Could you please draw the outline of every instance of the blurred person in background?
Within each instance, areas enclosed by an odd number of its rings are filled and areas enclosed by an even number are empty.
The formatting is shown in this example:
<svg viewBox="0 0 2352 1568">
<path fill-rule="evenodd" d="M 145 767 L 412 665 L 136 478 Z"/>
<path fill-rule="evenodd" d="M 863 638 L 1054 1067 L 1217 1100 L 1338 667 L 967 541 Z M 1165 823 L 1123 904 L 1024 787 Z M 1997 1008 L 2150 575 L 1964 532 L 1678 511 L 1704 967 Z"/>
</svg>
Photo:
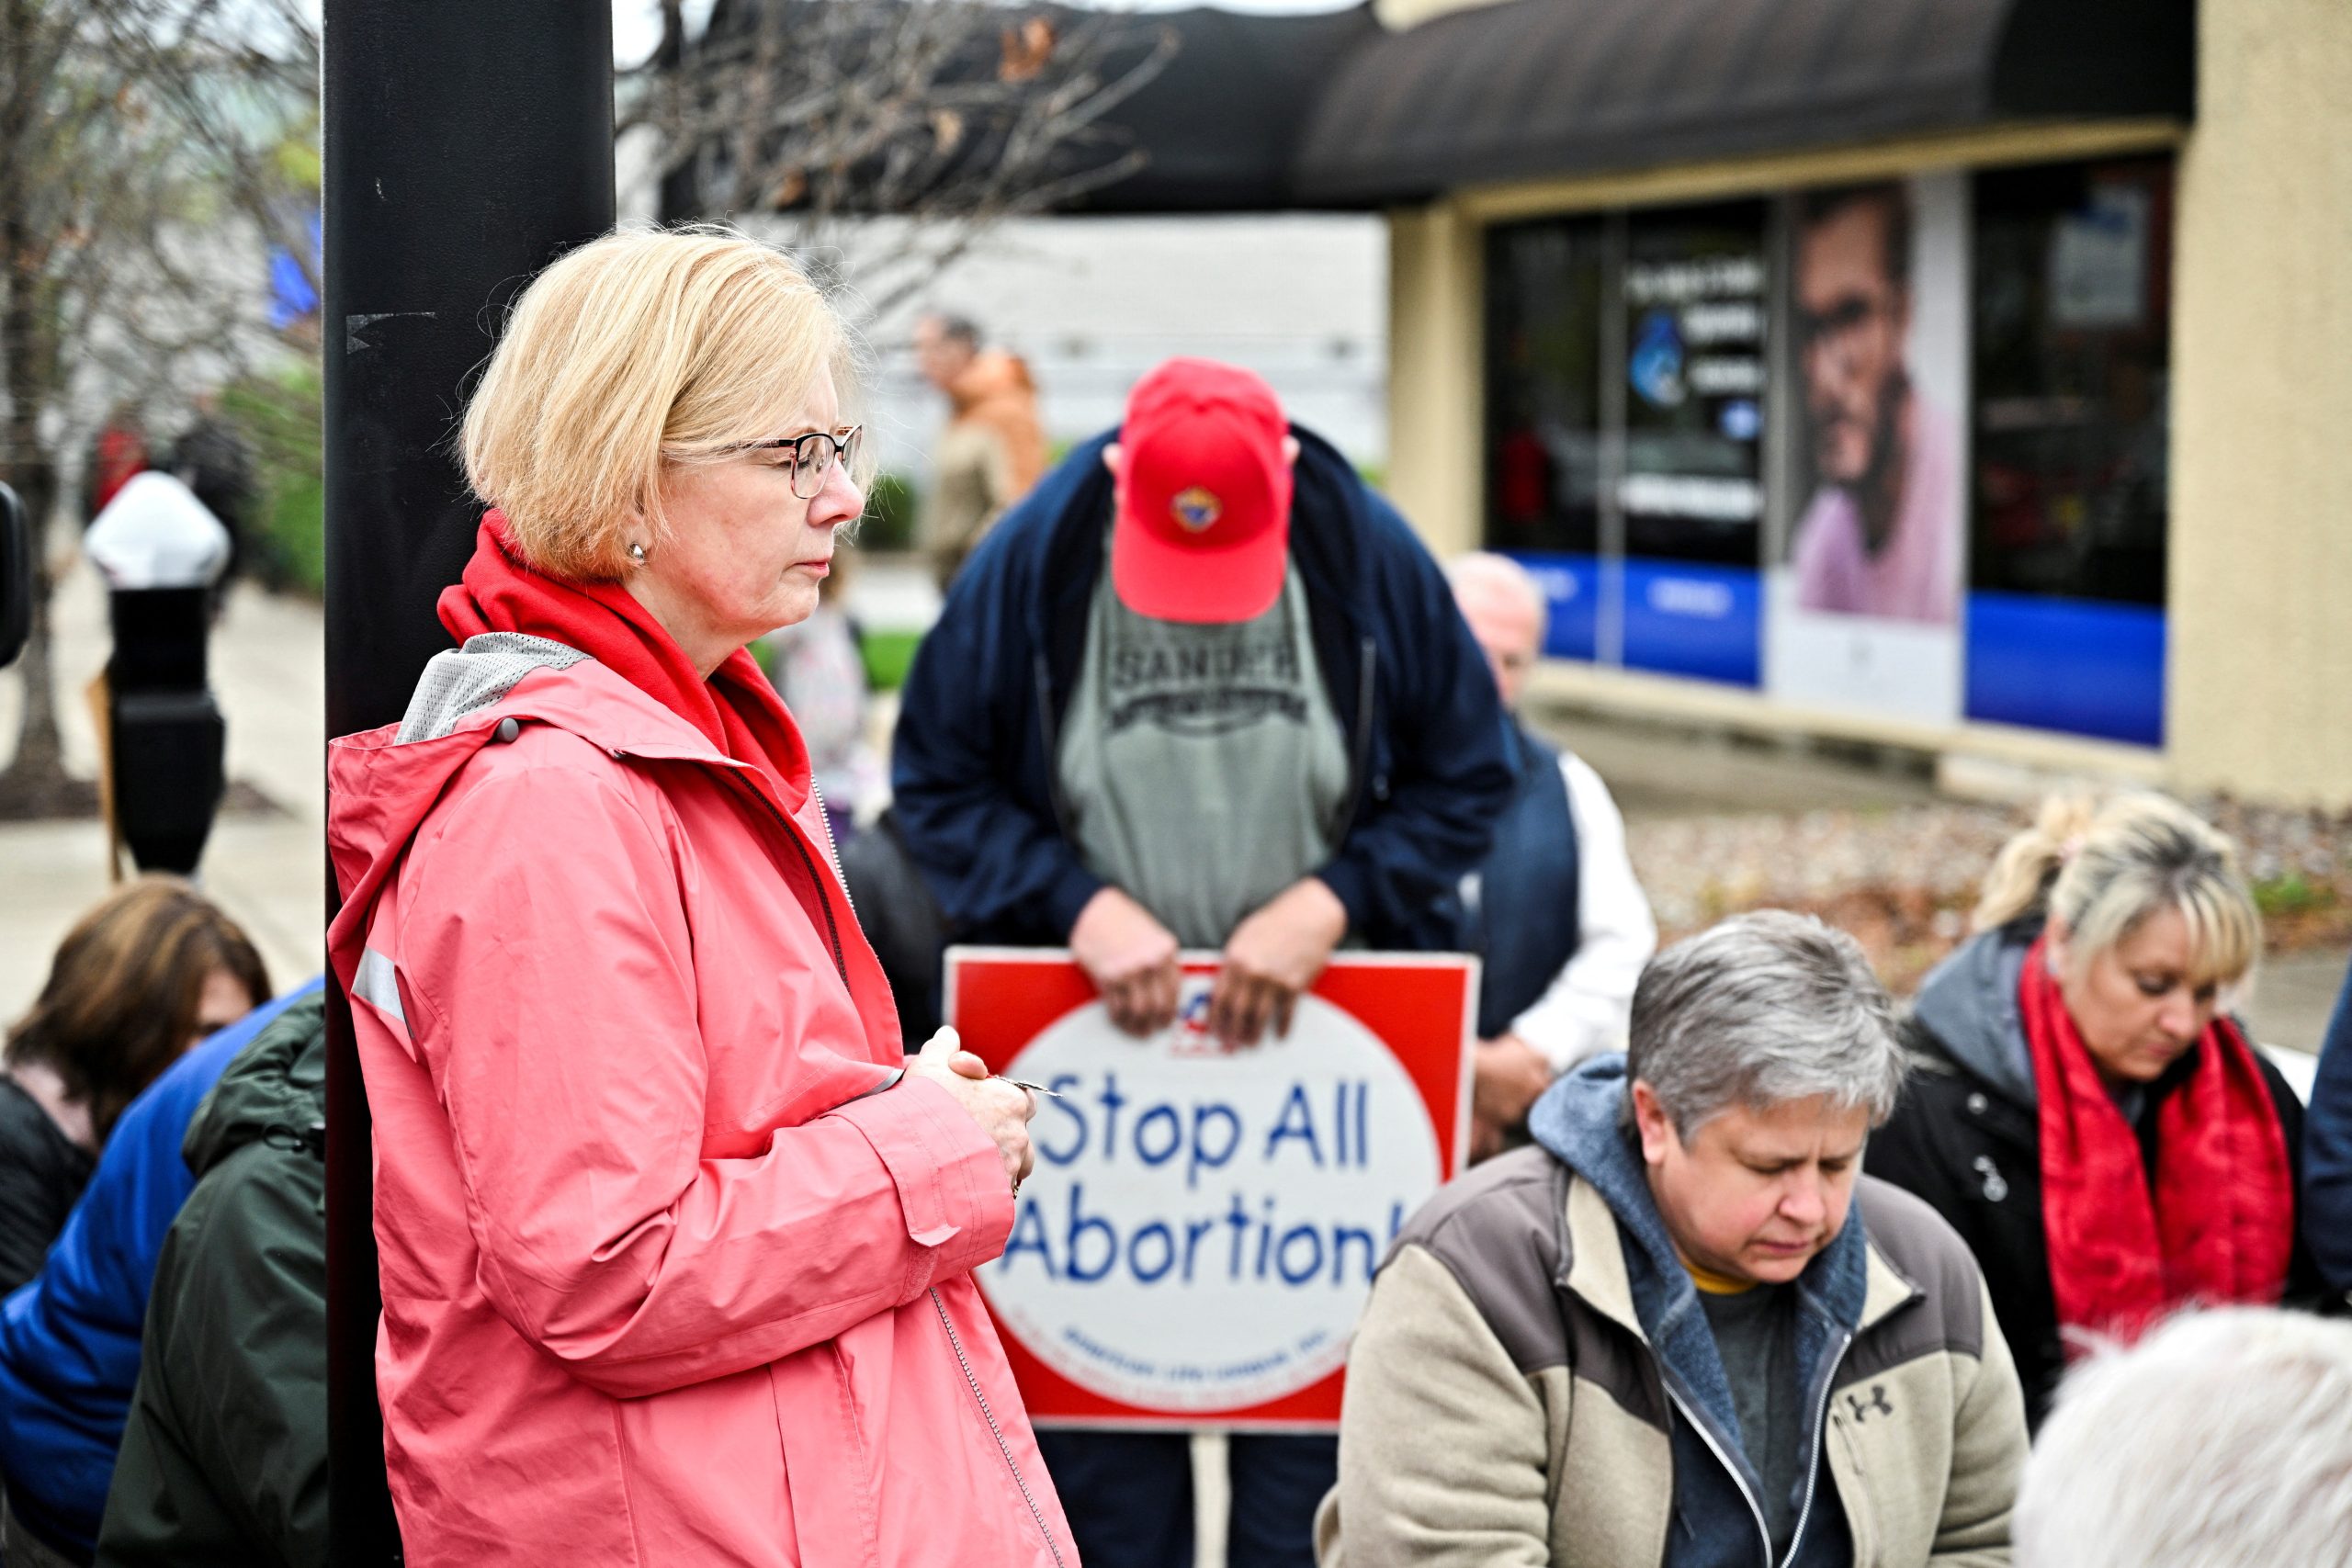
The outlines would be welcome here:
<svg viewBox="0 0 2352 1568">
<path fill-rule="evenodd" d="M 233 1059 L 288 1007 L 321 991 L 318 976 L 258 1008 L 179 1057 L 120 1116 L 84 1193 L 35 1279 L 0 1304 L 0 1479 L 19 1528 L 61 1560 L 84 1564 L 91 1560 L 141 1363 L 141 1346 L 156 1259 L 194 1181 L 182 1148 L 198 1107 Z"/>
<path fill-rule="evenodd" d="M 1031 491 L 1046 469 L 1046 445 L 1038 417 L 1036 389 L 1025 362 L 1006 351 L 984 351 L 978 326 L 961 316 L 936 314 L 923 317 L 915 327 L 916 357 L 922 375 L 948 400 L 951 418 L 934 453 L 933 484 L 922 509 L 923 535 L 943 592 L 960 572 L 965 560 L 1001 513 Z"/>
<path fill-rule="evenodd" d="M 243 561 L 250 513 L 257 491 L 250 444 L 224 413 L 219 392 L 206 389 L 195 397 L 192 423 L 174 445 L 167 467 L 220 524 L 230 537 L 228 561 L 211 587 L 216 611 Z"/>
<path fill-rule="evenodd" d="M 2068 1374 L 2028 1463 L 2017 1504 L 2016 1568 L 2352 1568 L 2352 1325 L 2290 1312 L 2233 1308 L 2180 1314 L 2129 1348 L 2109 1348 Z"/>
<path fill-rule="evenodd" d="M 106 1503 L 95 1562 L 108 1568 L 326 1568 L 327 1540 L 326 1259 L 324 1141 L 326 1044 L 323 996 L 314 988 L 258 1033 L 230 1065 L 186 1132 L 185 1159 L 197 1182 L 170 1228 L 155 1263 L 138 1381 Z"/>
<path fill-rule="evenodd" d="M 1030 1160 L 1031 1097 L 940 1035 L 910 1060 L 881 971 L 837 880 L 804 741 L 747 646 L 814 611 L 842 527 L 861 514 L 860 433 L 841 404 L 854 350 L 849 330 L 786 254 L 729 231 L 622 231 L 569 251 L 526 288 L 465 413 L 461 446 L 469 485 L 488 504 L 472 557 L 438 607 L 458 646 L 427 664 L 403 721 L 332 743 L 329 843 L 345 900 L 328 934 L 372 1111 L 383 1309 L 377 1365 L 391 1497 L 413 1568 L 568 1563 L 1068 1567 L 1069 1532 L 971 1270 L 1002 1251 Z"/>
<path fill-rule="evenodd" d="M 85 1184 L 118 1119 L 135 1096 L 198 1041 L 239 1019 L 271 995 L 264 961 L 240 928 L 190 886 L 173 878 L 149 875 L 125 885 L 84 916 L 61 942 L 39 1000 L 8 1032 L 0 1070 L 0 1292 L 13 1292 L 34 1275 Z"/>
<path fill-rule="evenodd" d="M 1457 604 L 1493 671 L 1506 715 L 1506 738 L 1518 779 L 1517 793 L 1497 826 L 1493 844 L 1480 868 L 1463 879 L 1464 947 L 1482 958 L 1472 1156 L 1482 1159 L 1525 1137 L 1526 1112 L 1556 1076 L 1589 1055 L 1623 1048 L 1635 985 L 1657 942 L 1655 920 L 1627 855 L 1623 820 L 1606 786 L 1589 764 L 1538 738 L 1518 716 L 1521 688 L 1543 647 L 1549 606 L 1533 577 L 1510 558 L 1484 552 L 1460 557 L 1446 568 Z"/>
<path fill-rule="evenodd" d="M 1337 1484 L 1317 1522 L 1321 1568 L 1621 1568 L 1779 1563 L 1784 1568 L 2003 1568 L 2026 1432 L 2017 1377 L 1973 1262 L 1950 1227 L 1919 1201 L 1862 1174 L 1864 1143 L 1894 1103 L 1905 1070 L 1891 1004 L 1854 939 L 1809 918 L 1766 910 L 1731 919 L 1661 952 L 1645 968 L 1633 1005 L 1629 1052 L 1589 1058 L 1548 1090 L 1530 1118 L 1535 1145 L 1502 1155 L 1441 1190 L 1408 1223 L 1382 1266 L 1350 1352 Z"/>
<path fill-rule="evenodd" d="M 1148 372 L 1131 391 L 1123 425 L 1081 446 L 998 526 L 957 582 L 910 671 L 894 746 L 895 813 L 906 844 L 959 942 L 1069 948 L 1121 1031 L 1146 1037 L 1173 1023 L 1182 993 L 1182 948 L 1221 951 L 1205 1023 L 1228 1051 L 1286 1032 L 1292 1010 L 1343 941 L 1385 951 L 1449 951 L 1458 933 L 1446 898 L 1482 853 L 1511 785 L 1498 694 L 1436 563 L 1402 519 L 1329 443 L 1290 422 L 1262 378 L 1215 361 L 1178 357 Z M 1188 1435 L 1059 1429 L 1040 1434 L 1085 1560 L 1094 1568 L 1189 1568 L 1195 1516 Z M 1231 1438 L 1229 1562 L 1238 1568 L 1308 1562 L 1314 1509 L 1335 1472 L 1329 1436 L 1243 1433 Z"/>
<path fill-rule="evenodd" d="M 814 782 L 822 802 L 825 820 L 837 846 L 848 842 L 861 819 L 888 795 L 887 773 L 866 734 L 871 695 L 857 628 L 842 607 L 850 557 L 837 550 L 816 608 L 801 623 L 775 630 L 765 640 L 773 660 L 772 677 L 808 748 Z"/>
<path fill-rule="evenodd" d="M 17 1328 L 39 1292 L 18 1289 L 39 1274 L 129 1107 L 144 1089 L 207 1036 L 234 1022 L 272 995 L 264 962 L 243 932 L 212 904 L 178 879 L 150 875 L 119 887 L 82 918 L 61 943 L 40 997 L 9 1032 L 0 1074 L 0 1289 L 11 1293 L 0 1311 L 0 1344 L 33 1349 L 36 1363 L 51 1346 L 17 1343 Z M 87 1560 L 71 1524 L 40 1506 L 52 1476 L 36 1472 L 28 1477 L 33 1495 L 20 1498 L 14 1484 L 0 1506 L 0 1558 L 17 1567 Z M 27 1412 L 17 1405 L 13 1360 L 0 1361 L 1 1429 L 12 1437 Z"/>
<path fill-rule="evenodd" d="M 2342 1304 L 2352 1305 L 2352 972 L 2348 972 L 2321 1051 L 2304 1131 L 2303 1231 L 2326 1291 Z"/>
<path fill-rule="evenodd" d="M 130 479 L 150 467 L 150 451 L 141 417 L 135 404 L 126 400 L 112 407 L 93 443 L 84 473 L 83 522 L 86 527 Z"/>
<path fill-rule="evenodd" d="M 2055 798 L 1999 852 L 1973 916 L 1977 934 L 1926 977 L 1914 1006 L 1909 1037 L 1921 1061 L 1894 1117 L 1870 1146 L 1869 1170 L 1927 1199 L 1962 1233 L 1981 1262 L 2021 1371 L 2030 1419 L 2039 1427 L 2073 1346 L 2084 1334 L 2130 1337 L 2158 1316 L 2184 1305 L 2316 1301 L 2320 1287 L 2295 1207 L 2303 1112 L 2292 1089 L 2222 1005 L 2257 959 L 2261 921 L 2229 841 L 2177 801 L 2143 794 L 2097 806 L 2085 798 Z"/>
</svg>

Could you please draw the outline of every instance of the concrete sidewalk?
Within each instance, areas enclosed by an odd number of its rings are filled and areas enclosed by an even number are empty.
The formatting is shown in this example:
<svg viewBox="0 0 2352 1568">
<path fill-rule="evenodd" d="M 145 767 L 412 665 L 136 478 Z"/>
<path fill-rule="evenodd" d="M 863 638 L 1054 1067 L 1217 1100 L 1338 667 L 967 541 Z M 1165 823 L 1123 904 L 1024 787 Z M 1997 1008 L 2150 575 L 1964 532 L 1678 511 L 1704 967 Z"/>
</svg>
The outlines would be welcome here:
<svg viewBox="0 0 2352 1568">
<path fill-rule="evenodd" d="M 308 602 L 270 596 L 241 584 L 234 590 L 211 642 L 211 681 L 227 721 L 227 769 L 230 779 L 249 784 L 283 809 L 279 813 L 223 815 L 208 843 L 199 878 L 205 891 L 243 925 L 266 960 L 274 985 L 285 989 L 317 970 L 323 963 L 326 870 L 323 835 L 324 655 L 322 614 Z M 58 942 L 78 916 L 108 889 L 104 829 L 96 819 L 0 825 L 0 1024 L 18 1018 L 37 995 Z M 111 645 L 104 590 L 94 570 L 79 560 L 62 577 L 53 604 L 58 704 L 69 771 L 88 778 L 96 774 L 96 737 L 84 690 L 104 665 Z M 23 695 L 20 673 L 0 671 L 0 747 L 14 749 Z"/>
</svg>

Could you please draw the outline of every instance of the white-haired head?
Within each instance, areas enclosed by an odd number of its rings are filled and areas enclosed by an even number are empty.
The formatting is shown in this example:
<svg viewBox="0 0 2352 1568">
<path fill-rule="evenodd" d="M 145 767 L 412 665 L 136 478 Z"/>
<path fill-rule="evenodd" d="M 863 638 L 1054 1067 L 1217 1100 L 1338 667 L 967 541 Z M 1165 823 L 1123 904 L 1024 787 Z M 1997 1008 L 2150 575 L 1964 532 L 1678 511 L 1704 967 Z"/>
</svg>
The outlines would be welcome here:
<svg viewBox="0 0 2352 1568">
<path fill-rule="evenodd" d="M 1516 708 L 1522 682 L 1542 650 L 1548 625 L 1548 602 L 1540 584 L 1521 565 L 1507 557 L 1483 550 L 1453 558 L 1445 569 L 1458 605 L 1474 636 L 1487 654 L 1506 708 Z"/>
<path fill-rule="evenodd" d="M 2014 1518 L 2015 1562 L 2025 1568 L 2352 1568 L 2352 1324 L 2269 1309 L 2234 1308 L 2177 1316 L 2130 1348 L 2104 1353 L 2068 1376 L 2025 1471 Z"/>
</svg>

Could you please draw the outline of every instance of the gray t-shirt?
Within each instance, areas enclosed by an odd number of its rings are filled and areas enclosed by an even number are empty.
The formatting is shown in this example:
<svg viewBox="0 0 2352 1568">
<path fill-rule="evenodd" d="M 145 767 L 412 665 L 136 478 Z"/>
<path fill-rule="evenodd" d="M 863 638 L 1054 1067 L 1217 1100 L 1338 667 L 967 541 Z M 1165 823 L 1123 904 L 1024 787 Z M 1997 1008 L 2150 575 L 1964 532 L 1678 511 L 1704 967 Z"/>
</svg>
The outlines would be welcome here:
<svg viewBox="0 0 2352 1568">
<path fill-rule="evenodd" d="M 1345 742 L 1317 668 L 1304 588 L 1294 565 L 1273 606 L 1252 621 L 1225 625 L 1186 625 L 1145 618 L 1118 600 L 1106 569 L 1094 591 L 1081 666 L 1060 739 L 1057 765 L 1076 848 L 1090 871 L 1135 897 L 1188 947 L 1220 947 L 1245 916 L 1329 859 L 1350 784 Z"/>
<path fill-rule="evenodd" d="M 1799 1492 L 1805 1478 L 1805 1454 L 1802 1451 L 1803 1398 L 1795 1369 L 1793 1287 L 1786 1285 L 1758 1285 L 1735 1294 L 1699 1292 L 1731 1388 L 1745 1451 L 1762 1482 L 1761 1504 L 1776 1562 L 1786 1556 L 1800 1508 Z"/>
</svg>

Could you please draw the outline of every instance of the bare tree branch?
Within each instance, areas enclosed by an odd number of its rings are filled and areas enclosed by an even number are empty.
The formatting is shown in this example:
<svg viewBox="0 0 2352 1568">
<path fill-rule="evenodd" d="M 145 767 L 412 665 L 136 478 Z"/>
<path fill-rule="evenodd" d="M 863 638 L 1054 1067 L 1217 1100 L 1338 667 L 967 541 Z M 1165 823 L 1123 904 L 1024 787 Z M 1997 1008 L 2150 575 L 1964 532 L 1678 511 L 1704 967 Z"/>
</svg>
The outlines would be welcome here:
<svg viewBox="0 0 2352 1568">
<path fill-rule="evenodd" d="M 294 257 L 315 290 L 318 272 L 309 221 L 316 209 L 317 39 L 294 0 L 0 0 L 0 478 L 17 489 L 45 530 L 72 455 L 85 445 L 91 400 L 142 401 L 186 392 L 195 374 L 222 380 L 246 366 L 256 344 L 266 344 L 258 269 L 272 244 Z M 63 772 L 50 680 L 45 581 L 23 671 L 27 699 L 15 758 L 0 782 L 0 815 L 31 815 L 79 797 Z"/>
<path fill-rule="evenodd" d="M 1133 175 L 1146 156 L 1106 129 L 1106 117 L 1162 71 L 1179 46 L 1174 28 L 1107 13 L 960 0 L 723 0 L 701 39 L 686 40 L 678 0 L 663 0 L 664 38 L 621 120 L 657 131 L 665 191 L 691 175 L 699 215 L 777 214 L 820 282 L 842 284 L 844 220 L 884 215 L 906 220 L 887 254 L 855 258 L 860 303 L 877 315 L 921 289 L 1003 220 L 1047 210 Z"/>
</svg>

